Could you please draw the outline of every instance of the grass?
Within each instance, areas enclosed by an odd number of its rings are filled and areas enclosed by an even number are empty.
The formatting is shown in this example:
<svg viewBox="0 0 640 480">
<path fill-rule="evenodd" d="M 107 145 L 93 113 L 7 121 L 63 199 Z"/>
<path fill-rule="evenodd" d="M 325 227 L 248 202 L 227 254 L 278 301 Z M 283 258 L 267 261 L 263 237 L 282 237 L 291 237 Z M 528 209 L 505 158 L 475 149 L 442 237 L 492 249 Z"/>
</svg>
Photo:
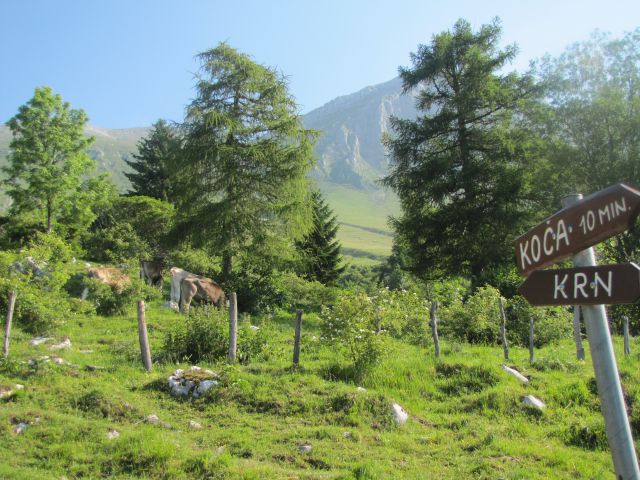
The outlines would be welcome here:
<svg viewBox="0 0 640 480">
<path fill-rule="evenodd" d="M 388 224 L 388 217 L 399 213 L 399 206 L 397 198 L 390 192 L 381 190 L 375 191 L 360 190 L 347 186 L 323 183 L 320 187 L 339 222 L 338 238 L 344 248 L 344 252 L 349 262 L 358 265 L 375 265 L 391 254 L 392 240 L 392 232 Z"/>
<path fill-rule="evenodd" d="M 537 363 L 528 364 L 528 350 L 512 347 L 510 364 L 532 379 L 526 386 L 501 370 L 502 348 L 442 342 L 442 357 L 436 361 L 431 348 L 425 349 L 392 340 L 386 359 L 362 382 L 363 392 L 348 377 L 340 380 L 328 374 L 344 363 L 339 353 L 319 342 L 318 317 L 313 314 L 304 315 L 301 369 L 291 369 L 294 314 L 252 319 L 269 330 L 271 357 L 245 365 L 199 364 L 220 374 L 220 386 L 204 398 L 189 400 L 174 398 L 167 392 L 166 379 L 176 369 L 190 364 L 157 363 L 164 334 L 184 318 L 153 303 L 147 313 L 151 346 L 156 363 L 151 374 L 144 371 L 140 363 L 134 307 L 127 316 L 86 318 L 69 322 L 56 333 L 56 339 L 68 334 L 73 347 L 54 353 L 46 345 L 29 346 L 30 336 L 15 327 L 9 360 L 0 362 L 0 386 L 25 385 L 13 397 L 0 400 L 0 479 L 118 478 L 179 479 L 290 479 L 551 478 L 613 478 L 612 464 L 606 441 L 590 362 L 577 361 L 570 341 L 536 351 Z M 616 338 L 616 348 L 634 430 L 640 425 L 640 341 L 634 338 L 631 357 L 623 357 Z M 399 403 L 411 414 L 407 425 L 395 426 L 389 409 L 393 401 Z M 521 406 L 521 398 L 532 393 L 548 405 L 543 414 Z M 69 363 L 63 365 L 37 360 L 42 356 L 56 354 Z M 148 423 L 144 418 L 153 414 L 170 427 Z M 13 432 L 19 421 L 29 424 L 22 434 Z M 190 429 L 189 421 L 199 422 L 203 429 Z M 108 439 L 111 430 L 119 432 L 119 438 Z M 301 452 L 302 444 L 311 445 L 311 452 Z"/>
</svg>

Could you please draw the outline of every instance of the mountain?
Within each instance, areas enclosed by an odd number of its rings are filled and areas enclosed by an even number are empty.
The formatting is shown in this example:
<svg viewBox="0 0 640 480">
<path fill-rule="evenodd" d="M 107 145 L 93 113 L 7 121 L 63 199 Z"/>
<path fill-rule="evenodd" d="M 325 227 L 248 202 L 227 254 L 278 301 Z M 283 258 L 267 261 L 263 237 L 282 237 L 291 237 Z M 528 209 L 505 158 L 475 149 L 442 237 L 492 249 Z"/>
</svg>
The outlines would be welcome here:
<svg viewBox="0 0 640 480">
<path fill-rule="evenodd" d="M 382 135 L 389 131 L 389 117 L 413 118 L 417 116 L 413 95 L 402 95 L 402 86 L 399 77 L 385 83 L 365 88 L 355 93 L 337 98 L 305 115 L 303 121 L 305 126 L 322 132 L 315 149 L 317 165 L 312 176 L 318 180 L 351 185 L 357 188 L 378 188 L 375 182 L 387 172 L 388 160 L 381 142 Z"/>
</svg>

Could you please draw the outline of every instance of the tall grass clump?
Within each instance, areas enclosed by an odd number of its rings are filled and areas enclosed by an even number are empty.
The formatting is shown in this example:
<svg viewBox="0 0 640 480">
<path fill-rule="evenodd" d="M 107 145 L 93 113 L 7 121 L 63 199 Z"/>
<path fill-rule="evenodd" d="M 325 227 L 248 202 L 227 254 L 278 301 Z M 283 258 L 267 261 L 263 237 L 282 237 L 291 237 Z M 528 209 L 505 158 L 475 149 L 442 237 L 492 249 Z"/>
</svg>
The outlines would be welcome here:
<svg viewBox="0 0 640 480">
<path fill-rule="evenodd" d="M 210 308 L 199 307 L 191 309 L 185 319 L 174 326 L 165 336 L 162 350 L 164 359 L 174 362 L 180 362 L 185 361 L 195 363 L 206 361 L 213 362 L 225 359 L 228 353 L 229 343 L 229 323 L 227 311 Z M 257 358 L 266 358 L 269 353 L 268 333 L 264 329 L 269 327 L 264 325 L 258 330 L 245 323 L 240 323 L 238 327 L 236 359 L 241 363 L 248 363 Z"/>
</svg>

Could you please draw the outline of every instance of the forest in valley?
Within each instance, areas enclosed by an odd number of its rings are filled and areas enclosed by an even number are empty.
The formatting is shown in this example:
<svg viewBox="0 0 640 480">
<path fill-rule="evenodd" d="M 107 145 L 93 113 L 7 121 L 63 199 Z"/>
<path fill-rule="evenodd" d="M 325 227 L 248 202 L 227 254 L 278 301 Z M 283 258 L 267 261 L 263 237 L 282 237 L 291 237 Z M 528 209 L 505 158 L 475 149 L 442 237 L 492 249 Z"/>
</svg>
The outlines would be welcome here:
<svg viewBox="0 0 640 480">
<path fill-rule="evenodd" d="M 573 306 L 533 307 L 517 292 L 522 280 L 515 263 L 514 239 L 560 209 L 561 199 L 574 192 L 589 194 L 618 183 L 640 184 L 640 29 L 616 38 L 599 32 L 572 45 L 559 56 L 536 59 L 524 74 L 509 70 L 518 46 L 503 46 L 499 19 L 475 29 L 462 19 L 410 53 L 411 64 L 398 67 L 404 94 L 414 96 L 418 118 L 391 117 L 391 128 L 380 140 L 389 159 L 388 172 L 376 182 L 398 197 L 399 213 L 387 220 L 394 239 L 391 255 L 378 262 L 354 264 L 342 252 L 337 215 L 310 174 L 317 161 L 313 147 L 323 133 L 304 126 L 284 74 L 223 42 L 200 54 L 193 96 L 180 123 L 157 120 L 127 162 L 128 191 L 121 193 L 107 173 L 99 173 L 87 152 L 95 139 L 85 134 L 89 116 L 46 86 L 39 87 L 7 123 L 12 136 L 0 186 L 9 203 L 0 219 L 0 310 L 7 311 L 15 293 L 11 341 L 0 364 L 0 477 L 5 478 L 430 478 L 614 478 L 591 364 L 576 356 Z M 618 358 L 633 436 L 640 432 L 639 343 L 632 337 L 631 353 Z M 640 251 L 640 233 L 634 228 L 595 246 L 599 264 L 635 262 Z M 225 291 L 224 302 L 199 289 L 185 308 L 182 284 L 172 285 L 171 267 L 178 267 Z M 640 334 L 640 309 L 634 304 L 608 307 L 611 332 L 621 335 L 626 317 L 632 336 Z M 144 371 L 140 361 L 137 302 L 145 301 L 153 367 Z M 231 362 L 228 298 L 237 298 L 237 349 Z M 155 286 L 140 278 L 140 261 L 158 262 L 164 273 Z M 182 398 L 166 385 L 168 375 L 191 395 L 205 381 L 216 385 L 208 392 Z M 544 400 L 546 409 L 522 405 L 522 398 L 533 395 Z M 501 368 L 502 363 L 526 375 L 522 384 Z M 296 315 L 298 360 L 291 363 Z M 109 270 L 110 279 L 90 272 Z M 535 353 L 529 351 L 533 324 Z"/>
</svg>

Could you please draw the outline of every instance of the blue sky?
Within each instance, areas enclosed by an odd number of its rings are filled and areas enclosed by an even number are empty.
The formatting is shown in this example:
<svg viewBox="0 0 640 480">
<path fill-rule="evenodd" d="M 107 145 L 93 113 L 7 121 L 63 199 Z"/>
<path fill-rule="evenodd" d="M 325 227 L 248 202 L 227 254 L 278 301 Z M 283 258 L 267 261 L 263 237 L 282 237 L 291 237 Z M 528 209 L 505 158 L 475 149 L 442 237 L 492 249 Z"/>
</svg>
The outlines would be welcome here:
<svg viewBox="0 0 640 480">
<path fill-rule="evenodd" d="M 114 128 L 147 126 L 159 118 L 181 121 L 186 103 L 193 97 L 193 75 L 198 67 L 194 55 L 223 41 L 252 56 L 255 61 L 277 68 L 289 77 L 290 91 L 300 105 L 301 112 L 309 112 L 334 98 L 394 78 L 399 65 L 409 65 L 409 54 L 421 43 L 429 43 L 432 36 L 451 27 L 459 17 L 469 20 L 475 28 L 497 16 L 502 19 L 504 44 L 517 43 L 521 51 L 513 68 L 526 69 L 529 61 L 547 53 L 558 55 L 572 42 L 584 40 L 597 28 L 617 37 L 640 26 L 640 0 L 536 0 L 496 0 L 474 1 L 442 0 L 328 0 L 324 1 L 264 0 L 171 0 L 0 0 L 0 122 L 6 122 L 32 95 L 36 86 L 49 85 L 75 108 L 84 108 L 94 126 Z"/>
</svg>

